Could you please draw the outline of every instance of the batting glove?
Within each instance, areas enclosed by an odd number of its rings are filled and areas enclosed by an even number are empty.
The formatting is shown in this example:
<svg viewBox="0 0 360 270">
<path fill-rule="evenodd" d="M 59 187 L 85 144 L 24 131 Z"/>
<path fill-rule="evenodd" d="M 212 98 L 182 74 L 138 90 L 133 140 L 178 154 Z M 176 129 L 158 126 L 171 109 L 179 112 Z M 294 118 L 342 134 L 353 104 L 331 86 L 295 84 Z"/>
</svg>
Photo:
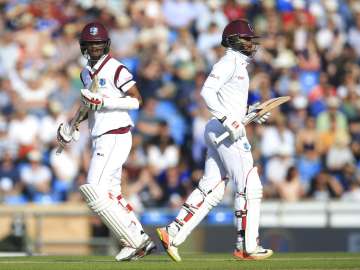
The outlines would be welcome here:
<svg viewBox="0 0 360 270">
<path fill-rule="evenodd" d="M 59 144 L 60 145 L 64 147 L 65 145 L 69 143 L 73 140 L 76 141 L 79 139 L 80 135 L 80 133 L 78 129 L 76 127 L 72 132 L 70 125 L 66 123 L 61 123 L 58 128 L 57 133 L 57 140 Z"/>
<path fill-rule="evenodd" d="M 267 121 L 271 114 L 272 113 L 268 112 L 263 115 L 256 118 L 254 120 L 256 123 L 261 124 L 265 123 Z M 255 112 L 256 112 L 257 108 L 260 104 L 260 102 L 257 102 L 249 106 L 248 110 L 248 114 Z"/>
<path fill-rule="evenodd" d="M 87 89 L 81 89 L 81 100 L 84 105 L 91 110 L 96 111 L 100 110 L 103 106 L 104 105 L 104 101 L 102 95 L 95 93 L 92 92 Z"/>
<path fill-rule="evenodd" d="M 233 141 L 237 141 L 240 138 L 246 135 L 245 126 L 239 121 L 231 117 L 225 117 L 225 119 L 221 121 L 223 125 L 227 131 L 228 133 L 229 131 L 230 136 Z"/>
</svg>

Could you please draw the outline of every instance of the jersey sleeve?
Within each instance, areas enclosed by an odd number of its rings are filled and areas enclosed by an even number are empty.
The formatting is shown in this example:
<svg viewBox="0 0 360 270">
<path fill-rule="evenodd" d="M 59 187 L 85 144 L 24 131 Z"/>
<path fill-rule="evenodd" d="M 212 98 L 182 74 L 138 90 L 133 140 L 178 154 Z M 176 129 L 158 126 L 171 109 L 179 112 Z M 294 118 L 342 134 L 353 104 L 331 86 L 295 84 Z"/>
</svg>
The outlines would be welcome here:
<svg viewBox="0 0 360 270">
<path fill-rule="evenodd" d="M 201 91 L 201 95 L 203 98 L 211 114 L 217 118 L 221 119 L 228 114 L 223 106 L 219 101 L 218 97 L 218 93 L 223 85 L 230 80 L 233 75 L 235 68 L 235 59 L 224 57 L 219 62 L 214 65 L 212 70 L 210 74 L 207 78 L 203 86 Z"/>
<path fill-rule="evenodd" d="M 229 81 L 233 74 L 234 74 L 235 66 L 235 59 L 227 58 L 229 57 L 223 57 L 219 62 L 214 65 L 204 84 L 204 87 L 213 89 L 217 93 L 223 85 L 228 81 Z"/>
<path fill-rule="evenodd" d="M 120 65 L 117 69 L 114 76 L 114 84 L 116 87 L 117 88 L 123 92 L 127 92 L 136 82 L 134 81 L 133 76 L 129 71 L 124 65 Z"/>
</svg>

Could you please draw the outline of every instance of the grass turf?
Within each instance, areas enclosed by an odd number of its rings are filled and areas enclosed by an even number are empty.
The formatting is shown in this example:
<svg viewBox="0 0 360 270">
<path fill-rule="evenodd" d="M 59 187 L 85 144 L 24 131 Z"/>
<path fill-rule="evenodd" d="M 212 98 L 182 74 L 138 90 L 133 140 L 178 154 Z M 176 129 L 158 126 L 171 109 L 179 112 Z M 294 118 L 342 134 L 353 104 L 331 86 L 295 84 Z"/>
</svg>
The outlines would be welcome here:
<svg viewBox="0 0 360 270">
<path fill-rule="evenodd" d="M 78 270 L 82 269 L 89 270 L 95 270 L 99 269 L 103 270 L 120 269 L 125 270 L 129 269 L 144 270 L 160 270 L 199 269 L 203 270 L 208 269 L 219 269 L 223 270 L 244 269 L 333 269 L 360 269 L 360 253 L 276 253 L 270 258 L 263 261 L 237 261 L 232 258 L 231 254 L 183 254 L 183 261 L 179 263 L 172 262 L 167 255 L 163 254 L 150 255 L 138 261 L 132 262 L 115 262 L 113 257 L 107 256 L 41 256 L 19 257 L 6 257 L 0 258 L 0 269 L 3 270 L 61 270 Z"/>
</svg>

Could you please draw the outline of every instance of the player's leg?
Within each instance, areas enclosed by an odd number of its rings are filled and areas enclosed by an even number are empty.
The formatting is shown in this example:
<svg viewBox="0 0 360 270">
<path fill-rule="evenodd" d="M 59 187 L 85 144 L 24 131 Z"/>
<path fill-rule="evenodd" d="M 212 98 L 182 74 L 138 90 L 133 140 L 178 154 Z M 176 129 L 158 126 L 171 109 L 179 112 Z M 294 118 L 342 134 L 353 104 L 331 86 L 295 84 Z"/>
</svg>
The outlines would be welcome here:
<svg viewBox="0 0 360 270">
<path fill-rule="evenodd" d="M 238 191 L 235 198 L 235 212 L 238 234 L 236 248 L 234 252 L 234 256 L 239 259 L 258 260 L 269 258 L 273 253 L 273 251 L 269 249 L 265 249 L 259 245 L 259 233 L 260 213 L 262 193 L 262 185 L 256 167 L 253 167 L 249 172 L 246 179 L 245 188 L 242 192 Z"/>
<path fill-rule="evenodd" d="M 181 261 L 181 258 L 178 253 L 177 247 L 184 242 L 187 237 L 209 212 L 214 207 L 222 200 L 226 184 L 225 171 L 216 152 L 211 145 L 208 149 L 207 157 L 204 171 L 204 175 L 200 181 L 198 186 L 189 196 L 179 212 L 175 220 L 166 227 L 157 229 L 157 232 L 161 240 L 164 247 L 171 258 L 175 261 Z"/>
<path fill-rule="evenodd" d="M 132 207 L 123 196 L 121 192 L 121 188 L 120 181 L 121 177 L 117 177 L 113 179 L 111 186 L 111 191 L 110 193 L 112 198 L 117 201 L 120 206 L 127 212 L 134 225 L 136 226 L 138 231 L 144 231 L 144 230 Z M 123 246 L 120 252 L 116 255 L 116 260 L 120 261 L 125 260 L 136 260 L 145 256 L 151 253 L 156 247 L 155 243 L 148 237 L 146 238 L 147 243 L 142 249 L 138 250 L 134 253 L 134 248 L 127 246 Z"/>
<path fill-rule="evenodd" d="M 248 259 L 261 259 L 266 258 L 272 255 L 272 251 L 262 248 L 257 244 L 260 214 L 260 207 L 262 195 L 262 187 L 260 179 L 258 175 L 256 167 L 253 167 L 253 160 L 251 152 L 251 148 L 246 138 L 243 138 L 235 143 L 232 143 L 229 138 L 225 140 L 218 146 L 217 151 L 222 162 L 228 174 L 228 178 L 234 180 L 237 191 L 235 198 L 235 209 L 238 231 L 236 249 L 233 255 L 246 254 Z M 213 125 L 221 125 L 216 123 Z M 219 134 L 214 135 L 219 137 Z"/>
<path fill-rule="evenodd" d="M 122 206 L 118 200 L 118 194 L 114 197 L 111 184 L 114 182 L 114 179 L 120 179 L 122 166 L 128 156 L 131 146 L 131 133 L 126 134 L 110 135 L 104 135 L 98 138 L 93 141 L 93 150 L 87 182 L 89 183 L 80 187 L 80 192 L 90 208 L 96 213 L 119 241 L 128 249 L 127 256 L 122 256 L 119 260 L 129 260 L 136 256 L 136 253 L 143 252 L 144 248 L 149 244 L 149 238 L 144 232 L 138 220 L 131 212 L 128 208 Z M 119 193 L 120 191 L 120 182 L 119 184 Z"/>
</svg>

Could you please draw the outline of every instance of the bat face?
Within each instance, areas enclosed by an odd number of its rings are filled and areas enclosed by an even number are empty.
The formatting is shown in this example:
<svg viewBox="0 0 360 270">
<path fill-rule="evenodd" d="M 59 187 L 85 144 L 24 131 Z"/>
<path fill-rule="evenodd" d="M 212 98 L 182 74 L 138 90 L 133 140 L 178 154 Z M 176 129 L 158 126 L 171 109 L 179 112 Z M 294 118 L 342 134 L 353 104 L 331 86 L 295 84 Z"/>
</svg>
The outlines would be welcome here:
<svg viewBox="0 0 360 270">
<path fill-rule="evenodd" d="M 255 111 L 246 116 L 246 117 L 244 120 L 244 125 L 248 124 L 254 120 L 254 119 L 263 115 L 282 104 L 290 100 L 290 96 L 281 96 L 283 97 L 273 98 L 268 100 L 262 103 L 257 107 Z"/>
</svg>

